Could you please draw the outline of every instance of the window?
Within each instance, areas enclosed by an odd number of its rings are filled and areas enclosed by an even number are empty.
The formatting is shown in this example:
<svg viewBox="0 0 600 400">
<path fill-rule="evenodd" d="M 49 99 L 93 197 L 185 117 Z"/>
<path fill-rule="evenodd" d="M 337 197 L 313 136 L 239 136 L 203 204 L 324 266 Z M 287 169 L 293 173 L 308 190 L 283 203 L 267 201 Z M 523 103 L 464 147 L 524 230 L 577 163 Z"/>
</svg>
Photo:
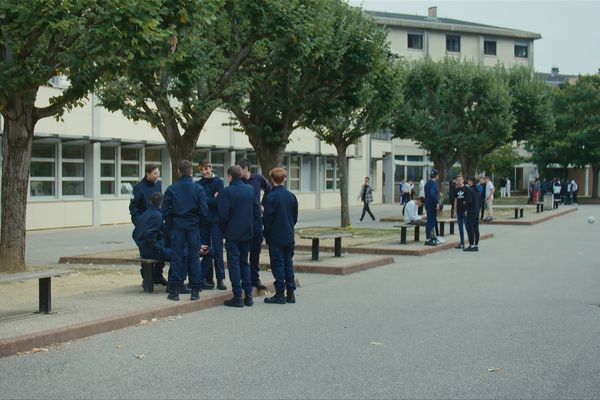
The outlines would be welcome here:
<svg viewBox="0 0 600 400">
<path fill-rule="evenodd" d="M 121 194 L 132 194 L 134 185 L 140 180 L 141 173 L 140 168 L 141 161 L 140 158 L 140 149 L 136 148 L 121 148 L 121 153 L 120 176 L 121 180 L 120 191 Z"/>
<path fill-rule="evenodd" d="M 497 45 L 495 40 L 484 40 L 484 54 L 487 55 L 496 56 L 497 52 L 497 48 L 496 50 Z"/>
<path fill-rule="evenodd" d="M 100 179 L 100 191 L 101 195 L 115 195 L 116 179 L 116 147 L 111 147 L 101 146 L 101 156 Z"/>
<path fill-rule="evenodd" d="M 514 56 L 518 58 L 528 58 L 528 45 L 525 43 L 515 43 L 514 50 Z"/>
<path fill-rule="evenodd" d="M 338 174 L 337 163 L 335 158 L 325 158 L 325 173 L 324 186 L 325 184 L 324 190 L 338 190 Z"/>
<path fill-rule="evenodd" d="M 289 161 L 287 165 L 287 189 L 294 191 L 300 191 L 300 169 L 302 157 L 298 156 L 289 156 Z"/>
<path fill-rule="evenodd" d="M 211 152 L 210 158 L 213 169 L 214 174 L 220 177 L 224 178 L 226 173 L 225 166 L 225 152 Z"/>
<path fill-rule="evenodd" d="M 61 178 L 62 192 L 62 196 L 83 196 L 85 193 L 85 147 L 82 145 L 63 145 L 62 150 L 62 180 Z"/>
<path fill-rule="evenodd" d="M 423 156 L 413 156 L 409 155 L 408 157 L 407 155 L 407 161 L 412 162 L 422 162 L 423 160 Z"/>
<path fill-rule="evenodd" d="M 32 149 L 32 153 L 30 175 L 30 195 L 33 197 L 56 196 L 56 145 L 52 144 L 38 144 L 34 143 Z"/>
<path fill-rule="evenodd" d="M 407 46 L 410 49 L 417 49 L 422 50 L 423 48 L 423 35 L 421 34 L 412 33 L 408 33 L 408 37 Z"/>
<path fill-rule="evenodd" d="M 259 164 L 256 153 L 248 153 L 247 152 L 246 157 L 249 161 L 251 165 L 250 169 L 251 173 L 255 173 L 256 174 L 260 173 L 260 169 Z"/>
<path fill-rule="evenodd" d="M 446 35 L 446 50 L 450 52 L 460 52 L 460 36 L 456 35 Z"/>
</svg>

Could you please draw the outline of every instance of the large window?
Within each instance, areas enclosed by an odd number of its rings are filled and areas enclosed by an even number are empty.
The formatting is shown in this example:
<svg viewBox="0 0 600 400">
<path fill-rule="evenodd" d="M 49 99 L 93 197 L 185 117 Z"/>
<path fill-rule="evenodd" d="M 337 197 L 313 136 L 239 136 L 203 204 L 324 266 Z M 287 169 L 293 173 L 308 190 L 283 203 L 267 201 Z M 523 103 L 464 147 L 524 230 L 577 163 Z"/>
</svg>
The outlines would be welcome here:
<svg viewBox="0 0 600 400">
<path fill-rule="evenodd" d="M 408 33 L 407 43 L 407 47 L 410 49 L 415 49 L 422 50 L 423 48 L 423 36 L 422 34 L 414 33 Z"/>
<path fill-rule="evenodd" d="M 30 175 L 30 195 L 34 197 L 56 196 L 56 144 L 38 144 L 34 143 L 32 149 L 32 153 Z"/>
<path fill-rule="evenodd" d="M 528 58 L 528 45 L 525 43 L 515 43 L 514 50 L 514 56 L 518 58 Z"/>
<path fill-rule="evenodd" d="M 140 166 L 141 162 L 140 157 L 140 148 L 127 148 L 121 148 L 120 181 L 121 179 L 120 192 L 122 194 L 133 194 L 133 188 L 140 179 L 141 173 Z"/>
<path fill-rule="evenodd" d="M 63 145 L 62 150 L 62 196 L 84 196 L 85 192 L 85 147 L 82 145 Z"/>
<path fill-rule="evenodd" d="M 485 55 L 496 56 L 497 52 L 497 42 L 494 40 L 484 40 L 484 53 Z"/>
<path fill-rule="evenodd" d="M 300 191 L 301 185 L 301 174 L 302 156 L 284 156 L 284 167 L 286 168 L 287 172 L 286 186 L 289 190 L 296 191 Z"/>
<path fill-rule="evenodd" d="M 460 52 L 460 45 L 461 43 L 460 36 L 456 35 L 446 35 L 446 50 L 449 52 Z"/>
<path fill-rule="evenodd" d="M 338 190 L 338 172 L 337 163 L 335 158 L 325 158 L 325 169 L 324 190 Z"/>
<path fill-rule="evenodd" d="M 101 195 L 115 195 L 116 187 L 116 147 L 110 147 L 102 146 L 101 151 L 100 183 L 100 191 Z"/>
<path fill-rule="evenodd" d="M 211 154 L 210 158 L 214 174 L 225 179 L 226 172 L 225 167 L 225 152 L 211 152 Z"/>
</svg>

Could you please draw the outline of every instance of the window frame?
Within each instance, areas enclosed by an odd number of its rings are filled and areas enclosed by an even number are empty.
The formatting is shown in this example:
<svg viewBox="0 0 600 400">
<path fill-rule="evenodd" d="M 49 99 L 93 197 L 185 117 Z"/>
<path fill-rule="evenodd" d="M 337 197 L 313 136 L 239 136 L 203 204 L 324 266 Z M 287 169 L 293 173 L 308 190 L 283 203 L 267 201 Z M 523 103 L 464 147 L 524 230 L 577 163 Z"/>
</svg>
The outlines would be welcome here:
<svg viewBox="0 0 600 400">
<path fill-rule="evenodd" d="M 407 49 L 414 50 L 423 51 L 424 43 L 424 34 L 421 32 L 407 32 Z M 410 46 L 411 42 L 411 36 L 419 36 L 420 38 L 420 47 L 412 47 Z"/>
<path fill-rule="evenodd" d="M 520 59 L 528 59 L 529 57 L 529 44 L 526 42 L 520 42 L 516 41 L 514 44 L 514 57 Z M 525 50 L 525 56 L 519 55 L 517 53 L 517 48 L 524 48 Z"/>
<path fill-rule="evenodd" d="M 110 196 L 114 197 L 118 196 L 117 189 L 119 186 L 117 182 L 117 171 L 119 170 L 119 166 L 117 161 L 120 156 L 116 146 L 101 146 L 100 157 L 100 195 L 104 197 Z M 113 165 L 113 175 L 109 177 L 102 177 L 102 165 Z M 113 182 L 113 193 L 102 193 L 102 182 Z M 103 158 L 102 153 L 102 149 L 112 149 L 114 157 L 113 159 L 107 159 Z"/>
<path fill-rule="evenodd" d="M 58 145 L 61 143 L 37 143 L 38 145 L 43 144 L 52 146 L 54 156 L 52 158 L 48 157 L 31 157 L 30 164 L 30 169 L 28 187 L 28 198 L 35 200 L 45 200 L 58 198 L 58 186 L 57 182 L 59 173 L 57 165 L 59 156 L 58 151 Z M 31 176 L 32 168 L 32 164 L 36 162 L 47 163 L 52 163 L 54 172 L 54 176 Z M 52 195 L 34 195 L 32 192 L 32 182 L 52 182 L 53 186 Z M 37 145 L 34 142 L 32 146 Z M 33 155 L 33 148 L 32 153 Z"/>
<path fill-rule="evenodd" d="M 339 190 L 339 169 L 337 163 L 337 157 L 324 157 L 323 166 L 323 179 L 322 190 L 326 192 L 334 192 Z M 327 175 L 328 169 L 333 171 L 333 178 L 328 178 Z M 327 185 L 328 182 L 332 182 L 332 188 L 328 188 Z M 328 167 L 328 162 L 333 162 L 333 167 Z"/>
<path fill-rule="evenodd" d="M 493 39 L 484 39 L 484 47 L 483 52 L 484 50 L 484 56 L 495 57 L 497 57 L 497 40 Z M 494 52 L 493 54 L 489 53 L 486 53 L 486 43 L 493 43 L 494 45 Z"/>
<path fill-rule="evenodd" d="M 73 198 L 76 197 L 85 197 L 86 193 L 86 187 L 85 183 L 86 179 L 86 150 L 85 145 L 79 145 L 61 144 L 62 149 L 61 153 L 60 162 L 61 173 L 60 177 L 61 195 L 63 197 Z M 63 169 L 65 163 L 76 164 L 81 164 L 83 167 L 83 176 L 73 177 L 68 177 L 64 176 Z M 64 182 L 78 182 L 82 183 L 82 187 L 83 191 L 81 194 L 64 194 Z M 65 158 L 64 153 L 64 146 L 80 147 L 82 151 L 83 158 Z"/>
<path fill-rule="evenodd" d="M 141 179 L 140 177 L 144 171 L 144 169 L 142 166 L 142 152 L 143 148 L 137 147 L 120 147 L 118 153 L 119 159 L 118 170 L 119 174 L 118 185 L 118 196 L 124 197 L 133 195 L 133 188 Z M 131 176 L 123 176 L 122 168 L 127 165 L 136 165 L 138 169 L 138 173 L 136 177 Z M 123 149 L 132 149 L 137 151 L 137 160 L 123 160 Z M 123 185 L 126 183 L 131 183 L 131 188 L 132 188 L 130 193 L 123 193 Z"/>
<path fill-rule="evenodd" d="M 446 34 L 446 52 L 456 53 L 460 53 L 461 51 L 461 37 L 460 35 L 450 34 Z M 457 39 L 458 46 L 458 50 L 453 50 L 449 49 L 450 40 L 454 38 Z"/>
</svg>

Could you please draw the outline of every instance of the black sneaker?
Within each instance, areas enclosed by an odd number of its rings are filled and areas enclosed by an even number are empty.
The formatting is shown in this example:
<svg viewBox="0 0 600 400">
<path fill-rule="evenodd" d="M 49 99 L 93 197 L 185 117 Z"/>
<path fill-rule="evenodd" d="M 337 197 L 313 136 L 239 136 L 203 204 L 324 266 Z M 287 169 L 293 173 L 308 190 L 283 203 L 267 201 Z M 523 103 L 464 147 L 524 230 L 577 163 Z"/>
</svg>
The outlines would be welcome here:
<svg viewBox="0 0 600 400">
<path fill-rule="evenodd" d="M 181 284 L 179 287 L 179 293 L 182 294 L 191 294 L 191 290 L 184 284 Z"/>
<path fill-rule="evenodd" d="M 455 249 L 464 249 L 464 244 L 460 243 L 456 246 L 455 245 Z"/>
<path fill-rule="evenodd" d="M 257 288 L 258 291 L 263 291 L 267 290 L 267 288 L 266 286 L 262 284 L 260 280 L 259 280 L 252 283 L 252 286 Z"/>
<path fill-rule="evenodd" d="M 212 283 L 212 284 L 208 282 L 203 280 L 200 285 L 202 290 L 210 290 L 214 289 L 214 283 Z"/>
<path fill-rule="evenodd" d="M 253 306 L 253 300 L 251 296 L 247 295 L 246 295 L 243 301 L 243 302 L 245 306 L 249 307 Z"/>
<path fill-rule="evenodd" d="M 479 245 L 474 245 L 473 248 L 472 252 L 473 251 L 479 251 L 478 246 Z"/>
<path fill-rule="evenodd" d="M 427 246 L 437 246 L 438 243 L 435 241 L 430 239 L 430 240 L 425 241 L 424 245 Z"/>
<path fill-rule="evenodd" d="M 286 302 L 292 304 L 296 302 L 295 296 L 294 292 L 288 292 L 286 296 Z"/>
<path fill-rule="evenodd" d="M 224 305 L 230 307 L 234 307 L 243 308 L 244 306 L 244 302 L 241 297 L 235 297 L 235 296 L 228 300 L 226 300 L 224 301 Z"/>
<path fill-rule="evenodd" d="M 177 287 L 173 285 L 169 285 L 171 286 L 167 286 L 168 297 L 168 300 L 175 301 L 179 301 L 179 291 Z"/>
<path fill-rule="evenodd" d="M 470 246 L 467 247 L 462 250 L 466 252 L 470 252 L 474 251 L 474 249 L 473 251 L 474 247 L 470 245 Z"/>
<path fill-rule="evenodd" d="M 227 290 L 227 288 L 224 283 L 222 279 L 218 279 L 220 280 L 217 280 L 217 286 L 216 286 L 218 290 Z"/>
<path fill-rule="evenodd" d="M 165 286 L 169 285 L 168 284 L 167 280 L 163 277 L 165 276 L 159 275 L 161 276 L 154 279 L 154 284 Z"/>
<path fill-rule="evenodd" d="M 264 301 L 265 303 L 270 304 L 286 304 L 286 299 L 283 294 L 275 294 L 274 296 L 265 298 Z"/>
<path fill-rule="evenodd" d="M 194 301 L 199 300 L 199 291 L 197 290 L 192 290 L 190 300 Z"/>
</svg>

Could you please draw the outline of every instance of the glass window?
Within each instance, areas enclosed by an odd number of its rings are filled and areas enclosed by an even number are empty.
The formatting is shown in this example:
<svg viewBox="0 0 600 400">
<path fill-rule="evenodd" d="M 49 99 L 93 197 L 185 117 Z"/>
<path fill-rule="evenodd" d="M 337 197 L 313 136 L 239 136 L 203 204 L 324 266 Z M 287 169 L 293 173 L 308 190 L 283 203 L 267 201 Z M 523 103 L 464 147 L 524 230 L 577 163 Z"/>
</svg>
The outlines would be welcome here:
<svg viewBox="0 0 600 400">
<path fill-rule="evenodd" d="M 408 33 L 408 38 L 407 45 L 409 49 L 417 49 L 422 50 L 423 48 L 423 35 L 421 34 L 412 33 Z"/>
<path fill-rule="evenodd" d="M 496 47 L 497 45 L 495 40 L 484 40 L 484 54 L 487 55 L 491 55 L 496 56 L 497 52 Z"/>
<path fill-rule="evenodd" d="M 135 148 L 121 148 L 121 160 L 126 161 L 139 161 L 139 149 Z"/>
<path fill-rule="evenodd" d="M 63 145 L 62 151 L 62 155 L 63 159 L 76 159 L 83 160 L 85 157 L 85 151 L 84 146 L 78 145 Z"/>
<path fill-rule="evenodd" d="M 289 190 L 296 191 L 300 191 L 300 169 L 302 157 L 298 156 L 289 156 L 289 162 L 287 170 L 287 186 Z"/>
<path fill-rule="evenodd" d="M 82 196 L 84 193 L 84 182 L 82 181 L 63 181 L 62 184 L 62 195 L 65 196 Z"/>
<path fill-rule="evenodd" d="M 422 162 L 423 160 L 423 156 L 413 156 L 409 155 L 408 157 L 407 155 L 407 161 L 412 162 Z"/>
<path fill-rule="evenodd" d="M 83 196 L 85 193 L 85 186 L 84 182 L 85 178 L 85 147 L 82 145 L 62 145 L 62 196 Z"/>
<path fill-rule="evenodd" d="M 120 189 L 120 194 L 126 195 L 133 193 L 133 187 L 141 178 L 141 168 L 140 151 L 136 148 L 121 148 L 120 173 L 121 182 Z"/>
<path fill-rule="evenodd" d="M 527 44 L 521 43 L 516 43 L 514 47 L 514 56 L 518 58 L 528 58 L 528 48 Z"/>
<path fill-rule="evenodd" d="M 414 182 L 419 181 L 421 177 L 422 173 L 422 167 L 420 166 L 407 166 L 407 179 Z"/>
<path fill-rule="evenodd" d="M 116 147 L 110 147 L 102 146 L 101 148 L 100 189 L 101 195 L 115 195 L 116 177 Z"/>
<path fill-rule="evenodd" d="M 160 165 L 162 161 L 162 150 L 160 149 L 145 149 L 145 159 L 146 163 L 150 163 Z"/>
<path fill-rule="evenodd" d="M 130 178 L 134 178 L 138 179 L 140 177 L 139 166 L 140 165 L 124 164 L 121 167 L 121 177 Z"/>
<path fill-rule="evenodd" d="M 65 177 L 84 177 L 84 164 L 82 163 L 63 162 L 62 167 L 62 176 Z"/>
<path fill-rule="evenodd" d="M 446 50 L 450 52 L 460 52 L 460 36 L 456 35 L 446 35 Z"/>
<path fill-rule="evenodd" d="M 325 177 L 324 182 L 325 186 L 325 190 L 337 190 L 338 186 L 337 179 L 338 181 L 338 175 L 336 159 L 334 158 L 325 158 Z"/>
<path fill-rule="evenodd" d="M 38 144 L 34 143 L 32 147 L 32 155 L 30 167 L 30 196 L 34 197 L 47 196 L 55 196 L 56 194 L 56 145 L 52 144 Z"/>
<path fill-rule="evenodd" d="M 218 176 L 220 177 L 224 177 L 225 175 L 225 153 L 223 152 L 211 152 L 210 157 L 211 163 L 213 167 L 213 173 Z"/>
</svg>

